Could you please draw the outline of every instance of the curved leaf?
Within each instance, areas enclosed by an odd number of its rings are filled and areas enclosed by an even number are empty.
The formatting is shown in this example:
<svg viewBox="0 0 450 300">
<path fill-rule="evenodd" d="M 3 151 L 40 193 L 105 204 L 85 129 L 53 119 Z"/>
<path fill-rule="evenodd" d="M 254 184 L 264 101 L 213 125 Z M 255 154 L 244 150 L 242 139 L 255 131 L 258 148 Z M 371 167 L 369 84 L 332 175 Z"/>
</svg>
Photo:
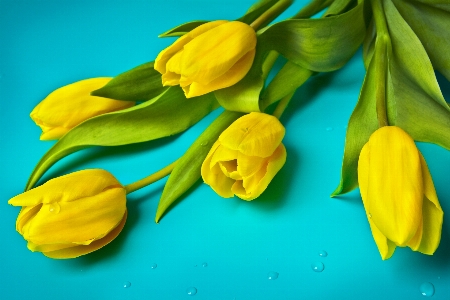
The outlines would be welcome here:
<svg viewBox="0 0 450 300">
<path fill-rule="evenodd" d="M 224 111 L 197 139 L 186 152 L 178 161 L 169 178 L 165 186 L 157 208 L 155 220 L 158 223 L 161 217 L 174 201 L 180 197 L 184 193 L 193 185 L 197 182 L 201 175 L 201 166 L 211 147 L 225 129 L 238 118 L 242 116 L 242 113 Z"/>
<path fill-rule="evenodd" d="M 364 12 L 364 5 L 362 0 L 358 5 L 349 11 L 336 16 L 335 15 L 319 19 L 293 19 L 287 20 L 274 24 L 261 33 L 260 38 L 260 43 L 264 44 L 266 49 L 273 50 L 278 52 L 289 60 L 307 69 L 318 72 L 326 72 L 335 70 L 343 66 L 352 56 L 356 51 L 364 39 L 366 28 Z"/>
<path fill-rule="evenodd" d="M 166 37 L 176 37 L 181 36 L 189 32 L 199 26 L 208 22 L 210 21 L 191 21 L 177 26 L 157 36 L 161 38 Z"/>
<path fill-rule="evenodd" d="M 118 100 L 139 101 L 145 101 L 153 98 L 159 95 L 168 88 L 162 86 L 161 74 L 153 68 L 154 62 L 150 62 L 141 65 L 123 73 L 122 73 L 115 77 L 103 87 L 92 92 L 91 95 L 109 98 Z"/>
<path fill-rule="evenodd" d="M 55 163 L 69 154 L 90 146 L 115 146 L 148 141 L 168 136 L 184 131 L 217 107 L 217 102 L 212 94 L 205 95 L 187 100 L 179 87 L 171 87 L 154 99 L 128 109 L 98 116 L 87 120 L 71 130 L 58 141 L 41 159 L 33 171 L 26 186 L 26 190 L 31 189 L 45 172 Z"/>
</svg>

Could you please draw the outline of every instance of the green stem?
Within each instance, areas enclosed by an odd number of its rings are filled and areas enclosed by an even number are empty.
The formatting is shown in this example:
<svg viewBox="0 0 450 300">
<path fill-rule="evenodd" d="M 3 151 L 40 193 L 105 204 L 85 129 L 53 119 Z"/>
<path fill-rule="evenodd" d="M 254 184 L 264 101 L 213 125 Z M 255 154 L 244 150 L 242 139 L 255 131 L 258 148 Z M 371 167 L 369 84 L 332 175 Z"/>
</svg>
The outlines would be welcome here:
<svg viewBox="0 0 450 300">
<path fill-rule="evenodd" d="M 149 185 L 157 181 L 170 174 L 178 161 L 178 160 L 169 165 L 153 174 L 135 182 L 125 186 L 126 193 L 129 194 L 133 192 Z"/>
<path fill-rule="evenodd" d="M 379 127 L 388 126 L 389 124 L 387 114 L 386 94 L 387 78 L 387 50 L 390 43 L 389 33 L 386 21 L 382 4 L 380 0 L 371 0 L 371 5 L 375 22 L 377 34 L 376 43 L 376 58 L 376 72 L 379 76 L 376 85 L 376 110 Z"/>
<path fill-rule="evenodd" d="M 266 57 L 262 66 L 262 78 L 266 79 L 269 74 L 269 73 L 273 66 L 279 56 L 279 54 L 275 51 L 269 51 L 269 52 Z"/>
<path fill-rule="evenodd" d="M 293 92 L 292 92 L 281 99 L 277 105 L 272 115 L 279 119 L 287 107 L 295 92 L 294 90 Z"/>
<path fill-rule="evenodd" d="M 257 18 L 257 19 L 253 21 L 250 25 L 256 31 L 270 22 L 274 19 L 279 15 L 291 5 L 293 1 L 291 0 L 280 0 Z"/>
</svg>

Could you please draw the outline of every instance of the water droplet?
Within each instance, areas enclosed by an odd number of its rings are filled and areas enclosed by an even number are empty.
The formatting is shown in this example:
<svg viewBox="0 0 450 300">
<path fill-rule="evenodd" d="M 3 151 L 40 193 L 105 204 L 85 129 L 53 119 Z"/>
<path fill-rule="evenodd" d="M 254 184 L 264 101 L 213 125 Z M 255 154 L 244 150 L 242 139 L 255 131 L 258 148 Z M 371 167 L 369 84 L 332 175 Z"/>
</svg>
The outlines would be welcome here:
<svg viewBox="0 0 450 300">
<path fill-rule="evenodd" d="M 424 282 L 426 283 L 421 284 L 420 289 L 420 291 L 423 296 L 432 297 L 434 295 L 435 291 L 434 285 L 433 284 L 429 282 Z"/>
<path fill-rule="evenodd" d="M 131 282 L 127 281 L 126 280 L 123 284 L 124 289 L 125 288 L 129 288 L 131 286 Z"/>
<path fill-rule="evenodd" d="M 368 217 L 371 218 L 372 218 L 372 216 L 369 212 Z"/>
<path fill-rule="evenodd" d="M 311 269 L 312 267 L 313 271 L 318 272 L 322 272 L 324 269 L 324 264 L 321 262 L 316 262 L 312 264 L 311 265 Z"/>
<path fill-rule="evenodd" d="M 269 280 L 276 280 L 278 278 L 279 274 L 279 273 L 272 271 L 267 274 Z"/>
<path fill-rule="evenodd" d="M 206 146 L 208 143 L 208 141 L 202 141 L 200 145 L 202 146 Z"/>
<path fill-rule="evenodd" d="M 192 296 L 196 295 L 197 291 L 198 290 L 194 287 L 189 287 L 186 291 L 186 293 L 191 296 Z"/>
<path fill-rule="evenodd" d="M 319 252 L 319 256 L 323 257 L 327 257 L 328 253 L 324 250 L 323 250 Z"/>
<path fill-rule="evenodd" d="M 155 263 L 154 262 L 151 266 L 151 269 L 153 269 L 157 268 L 157 264 Z"/>
<path fill-rule="evenodd" d="M 204 262 L 202 265 L 202 267 L 207 267 L 208 265 L 208 263 Z"/>
<path fill-rule="evenodd" d="M 441 279 L 441 277 L 439 276 L 436 278 Z"/>
<path fill-rule="evenodd" d="M 332 131 L 333 129 L 333 127 L 328 127 L 327 126 L 326 131 Z"/>
<path fill-rule="evenodd" d="M 51 203 L 49 206 L 49 212 L 56 214 L 58 214 L 60 211 L 60 206 L 59 204 L 55 202 L 56 203 Z"/>
</svg>

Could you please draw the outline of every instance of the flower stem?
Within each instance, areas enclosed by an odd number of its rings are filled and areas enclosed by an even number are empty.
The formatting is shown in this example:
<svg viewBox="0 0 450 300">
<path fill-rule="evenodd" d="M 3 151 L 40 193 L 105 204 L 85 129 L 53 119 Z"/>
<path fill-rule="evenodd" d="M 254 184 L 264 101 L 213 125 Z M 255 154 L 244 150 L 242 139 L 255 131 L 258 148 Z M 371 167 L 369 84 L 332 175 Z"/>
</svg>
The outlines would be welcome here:
<svg viewBox="0 0 450 300">
<path fill-rule="evenodd" d="M 293 92 L 292 92 L 281 99 L 277 105 L 272 115 L 279 119 L 285 110 L 290 101 L 293 96 L 295 92 L 294 90 Z"/>
<path fill-rule="evenodd" d="M 293 1 L 291 0 L 280 0 L 275 4 L 258 17 L 258 18 L 251 23 L 250 26 L 256 31 L 269 23 L 279 15 L 291 5 Z"/>
<path fill-rule="evenodd" d="M 376 43 L 375 47 L 376 49 L 374 57 L 376 65 L 376 72 L 378 75 L 378 79 L 376 83 L 375 93 L 376 99 L 376 110 L 379 127 L 388 126 L 389 124 L 387 114 L 386 94 L 387 80 L 387 50 L 390 42 L 389 33 L 381 1 L 379 0 L 370 0 L 373 12 L 377 33 Z"/>
<path fill-rule="evenodd" d="M 178 161 L 177 159 L 176 161 L 172 163 L 164 168 L 144 178 L 133 183 L 129 184 L 124 187 L 126 191 L 127 195 L 131 193 L 155 182 L 170 174 Z"/>
<path fill-rule="evenodd" d="M 295 15 L 290 19 L 301 18 L 309 18 L 318 13 L 327 7 L 330 6 L 333 1 L 334 0 L 316 0 L 312 1 L 304 7 Z"/>
</svg>

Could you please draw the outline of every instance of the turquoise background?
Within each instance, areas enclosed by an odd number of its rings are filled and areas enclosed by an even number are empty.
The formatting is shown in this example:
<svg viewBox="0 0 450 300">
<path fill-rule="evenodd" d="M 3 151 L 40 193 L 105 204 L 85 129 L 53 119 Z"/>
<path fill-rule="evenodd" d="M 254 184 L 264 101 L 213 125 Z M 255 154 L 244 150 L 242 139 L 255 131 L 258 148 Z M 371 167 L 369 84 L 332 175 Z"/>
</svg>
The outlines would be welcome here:
<svg viewBox="0 0 450 300">
<path fill-rule="evenodd" d="M 391 259 L 382 261 L 372 237 L 358 190 L 333 200 L 329 196 L 338 184 L 347 121 L 356 103 L 365 72 L 359 50 L 351 61 L 339 71 L 314 77 L 298 90 L 288 111 L 281 119 L 288 131 L 284 140 L 288 153 L 287 163 L 261 197 L 252 202 L 220 198 L 205 184 L 199 183 L 156 225 L 153 220 L 165 179 L 128 196 L 129 217 L 123 232 L 110 245 L 89 255 L 74 260 L 53 260 L 27 250 L 25 241 L 14 229 L 19 208 L 7 205 L 7 200 L 22 191 L 33 167 L 54 142 L 39 141 L 40 129 L 29 119 L 29 113 L 47 94 L 59 87 L 85 78 L 116 75 L 153 58 L 174 39 L 158 39 L 157 35 L 176 25 L 192 20 L 234 19 L 242 15 L 253 1 L 245 0 L 221 2 L 211 1 L 98 0 L 59 1 L 0 0 L 0 82 L 1 194 L 0 219 L 1 245 L 0 298 L 7 299 L 214 299 L 423 299 L 418 287 L 429 281 L 436 287 L 433 299 L 450 299 L 450 216 L 445 214 L 441 245 L 432 257 L 399 247 Z M 85 168 L 102 168 L 112 172 L 124 185 L 133 182 L 163 167 L 178 158 L 220 112 L 216 111 L 183 134 L 151 142 L 115 148 L 92 148 L 74 154 L 58 163 L 44 176 L 45 180 Z M 428 163 L 443 210 L 450 213 L 450 152 L 435 145 L 418 144 Z M 438 73 L 438 79 L 446 100 L 450 99 L 450 84 Z M 289 17 L 302 7 L 306 1 L 297 1 L 282 17 Z M 314 272 L 310 265 L 321 261 L 325 266 L 324 272 Z M 269 272 L 279 272 L 278 280 L 268 280 Z M 189 296 L 186 290 L 191 287 L 198 289 L 196 296 Z M 323 249 L 329 254 L 325 258 L 318 255 Z M 123 287 L 129 281 L 130 287 Z"/>
</svg>

